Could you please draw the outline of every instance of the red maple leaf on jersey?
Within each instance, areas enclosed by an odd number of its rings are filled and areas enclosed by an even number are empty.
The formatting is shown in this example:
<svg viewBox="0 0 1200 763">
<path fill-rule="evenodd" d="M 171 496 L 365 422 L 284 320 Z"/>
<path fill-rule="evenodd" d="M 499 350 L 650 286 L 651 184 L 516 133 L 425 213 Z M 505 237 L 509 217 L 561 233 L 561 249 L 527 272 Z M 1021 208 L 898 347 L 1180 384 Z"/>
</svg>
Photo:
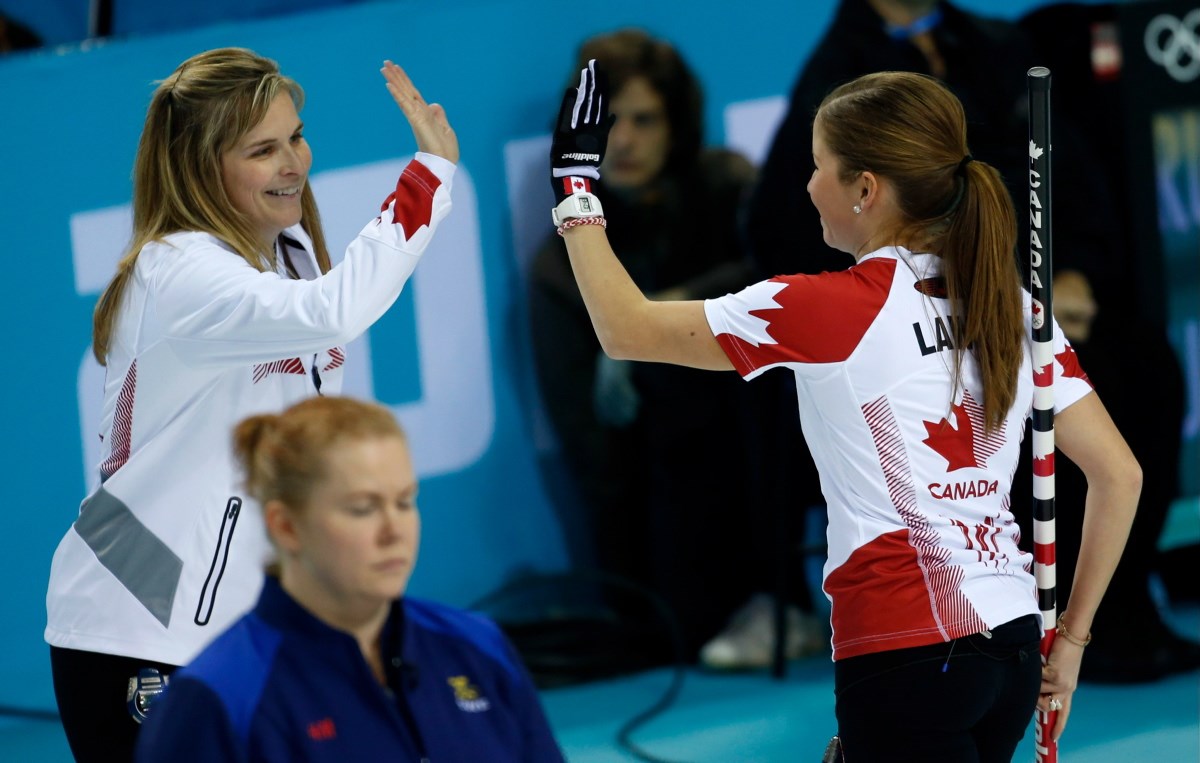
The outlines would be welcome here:
<svg viewBox="0 0 1200 763">
<path fill-rule="evenodd" d="M 1063 377 L 1069 377 L 1079 378 L 1091 385 L 1090 380 L 1078 361 L 1078 356 L 1072 347 L 1068 345 L 1063 352 L 1055 355 L 1056 359 L 1063 368 Z"/>
<path fill-rule="evenodd" d="M 925 421 L 923 423 L 929 436 L 923 442 L 948 460 L 948 472 L 963 468 L 979 466 L 974 454 L 975 432 L 965 407 L 961 404 L 952 406 L 952 412 L 958 424 L 957 429 L 945 417 L 936 423 Z"/>
</svg>

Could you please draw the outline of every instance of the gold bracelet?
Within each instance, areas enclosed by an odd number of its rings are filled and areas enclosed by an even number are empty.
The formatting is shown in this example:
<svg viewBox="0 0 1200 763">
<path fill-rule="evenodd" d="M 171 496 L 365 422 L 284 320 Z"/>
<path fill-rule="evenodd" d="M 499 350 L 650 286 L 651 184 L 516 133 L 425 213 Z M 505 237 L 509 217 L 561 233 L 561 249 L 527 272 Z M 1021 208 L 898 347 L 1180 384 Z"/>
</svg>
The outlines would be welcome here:
<svg viewBox="0 0 1200 763">
<path fill-rule="evenodd" d="M 1073 635 L 1068 629 L 1064 621 L 1066 612 L 1065 611 L 1057 618 L 1057 624 L 1056 633 L 1070 643 L 1082 648 L 1087 646 L 1092 640 L 1092 633 L 1089 631 L 1085 638 L 1081 639 Z"/>
</svg>

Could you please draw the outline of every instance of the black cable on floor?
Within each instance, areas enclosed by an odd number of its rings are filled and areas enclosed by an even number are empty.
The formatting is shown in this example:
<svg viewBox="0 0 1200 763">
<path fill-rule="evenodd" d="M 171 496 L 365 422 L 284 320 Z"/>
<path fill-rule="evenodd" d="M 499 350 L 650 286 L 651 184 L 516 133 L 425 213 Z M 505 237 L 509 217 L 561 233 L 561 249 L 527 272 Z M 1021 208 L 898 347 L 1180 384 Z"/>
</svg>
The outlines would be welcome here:
<svg viewBox="0 0 1200 763">
<path fill-rule="evenodd" d="M 638 728 L 667 710 L 677 699 L 682 689 L 686 672 L 683 664 L 677 662 L 673 668 L 671 683 L 661 697 L 652 705 L 629 719 L 619 730 L 616 738 L 619 746 L 634 757 L 649 763 L 683 763 L 681 762 L 656 756 L 644 750 L 631 739 L 631 735 Z"/>
<path fill-rule="evenodd" d="M 631 592 L 650 602 L 669 633 L 675 656 L 670 685 L 655 702 L 626 721 L 617 732 L 616 741 L 618 747 L 637 759 L 649 763 L 680 763 L 684 762 L 656 756 L 643 749 L 631 738 L 634 731 L 667 710 L 677 699 L 683 687 L 687 668 L 686 649 L 678 621 L 668 604 L 656 592 L 625 578 L 600 571 L 572 571 L 574 572 L 544 574 L 538 573 L 525 575 L 509 582 L 475 602 L 468 609 L 479 611 L 503 599 L 539 586 L 544 587 L 564 586 L 576 583 L 598 584 Z"/>
<path fill-rule="evenodd" d="M 0 717 L 14 717 L 45 721 L 59 721 L 60 717 L 57 711 L 4 705 L 0 705 Z"/>
</svg>

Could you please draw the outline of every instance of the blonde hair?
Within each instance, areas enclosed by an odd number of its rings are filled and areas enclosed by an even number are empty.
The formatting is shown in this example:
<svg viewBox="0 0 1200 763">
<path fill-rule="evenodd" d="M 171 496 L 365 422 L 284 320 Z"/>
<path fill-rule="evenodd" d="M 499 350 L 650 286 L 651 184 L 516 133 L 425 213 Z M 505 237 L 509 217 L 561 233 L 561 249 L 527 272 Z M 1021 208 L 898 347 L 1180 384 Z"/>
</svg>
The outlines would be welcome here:
<svg viewBox="0 0 1200 763">
<path fill-rule="evenodd" d="M 252 416 L 237 424 L 233 433 L 233 452 L 244 473 L 247 493 L 263 505 L 272 500 L 279 500 L 292 509 L 302 509 L 317 483 L 326 478 L 326 454 L 349 441 L 394 437 L 406 442 L 404 431 L 389 410 L 377 404 L 344 397 L 318 396 L 295 404 L 281 413 Z"/>
<path fill-rule="evenodd" d="M 304 94 L 298 83 L 281 74 L 275 62 L 240 47 L 210 50 L 185 60 L 170 76 L 159 82 L 152 96 L 141 135 L 133 172 L 133 231 L 130 245 L 94 309 L 93 352 L 100 365 L 106 365 L 114 323 L 141 248 L 170 234 L 182 231 L 204 231 L 222 240 L 253 267 L 264 272 L 274 268 L 274 251 L 267 249 L 249 219 L 234 207 L 223 186 L 221 157 L 262 120 L 278 94 L 288 92 L 298 110 L 303 106 Z M 311 238 L 321 273 L 329 271 L 330 262 L 311 185 L 305 183 L 301 199 L 301 225 Z"/>
<path fill-rule="evenodd" d="M 1021 284 L 1015 256 L 1017 226 L 1013 202 L 995 167 L 969 158 L 966 122 L 960 101 L 944 86 L 931 77 L 905 72 L 884 72 L 863 76 L 835 89 L 823 101 L 816 116 L 827 148 L 838 157 L 844 183 L 867 171 L 886 177 L 895 189 L 902 220 L 894 234 L 897 242 L 910 248 L 916 244 L 940 256 L 950 304 L 955 345 L 953 376 L 954 395 L 961 386 L 963 356 L 968 350 L 977 363 L 984 386 L 984 421 L 989 432 L 1001 426 L 1016 397 L 1017 377 L 1024 354 Z"/>
</svg>

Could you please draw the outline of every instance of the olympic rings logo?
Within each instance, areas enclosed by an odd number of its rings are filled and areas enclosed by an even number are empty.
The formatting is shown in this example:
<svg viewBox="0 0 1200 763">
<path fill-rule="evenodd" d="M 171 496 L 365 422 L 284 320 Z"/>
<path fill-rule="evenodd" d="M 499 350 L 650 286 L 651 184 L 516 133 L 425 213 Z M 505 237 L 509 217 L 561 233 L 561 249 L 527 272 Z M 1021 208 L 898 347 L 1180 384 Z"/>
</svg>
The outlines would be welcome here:
<svg viewBox="0 0 1200 763">
<path fill-rule="evenodd" d="M 1169 75 L 1178 82 L 1185 83 L 1197 78 L 1200 74 L 1200 7 L 1188 12 L 1182 21 L 1169 14 L 1161 14 L 1150 21 L 1145 30 L 1144 41 L 1147 54 L 1153 62 L 1164 67 Z"/>
</svg>

